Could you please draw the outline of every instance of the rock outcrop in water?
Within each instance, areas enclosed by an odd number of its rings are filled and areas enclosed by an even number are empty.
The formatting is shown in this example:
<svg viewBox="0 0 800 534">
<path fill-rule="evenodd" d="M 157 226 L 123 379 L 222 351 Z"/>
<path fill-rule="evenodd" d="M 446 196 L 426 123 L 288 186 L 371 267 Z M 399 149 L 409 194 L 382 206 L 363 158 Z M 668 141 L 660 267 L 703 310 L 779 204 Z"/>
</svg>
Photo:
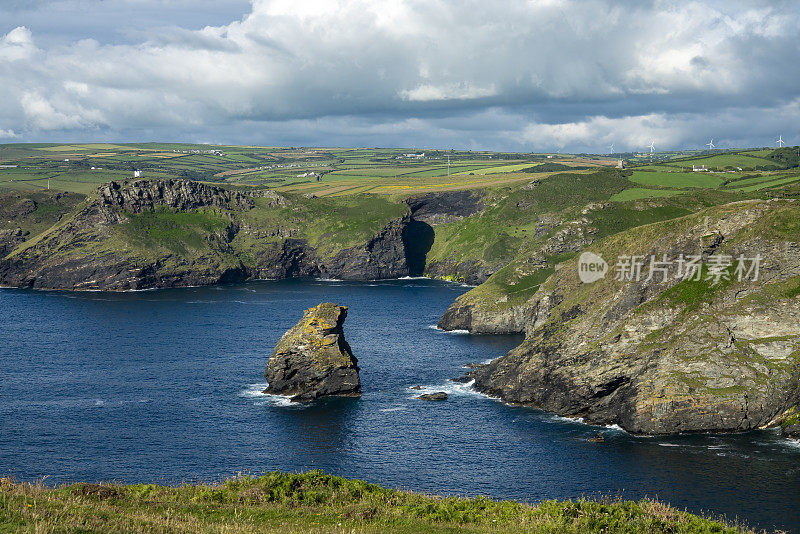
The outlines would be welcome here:
<svg viewBox="0 0 800 534">
<path fill-rule="evenodd" d="M 305 311 L 303 318 L 281 337 L 269 359 L 265 375 L 268 385 L 265 393 L 291 396 L 293 402 L 308 402 L 324 396 L 340 396 L 357 397 L 362 395 L 357 361 L 344 337 L 343 326 L 347 313 L 347 308 L 333 303 L 323 303 Z"/>
<path fill-rule="evenodd" d="M 465 375 L 464 380 L 474 379 L 476 389 L 511 403 L 529 406 L 602 425 L 617 424 L 631 433 L 651 435 L 700 432 L 738 432 L 778 425 L 796 412 L 800 397 L 800 248 L 796 225 L 800 217 L 800 205 L 791 201 L 750 201 L 713 208 L 701 214 L 630 230 L 600 242 L 591 250 L 606 259 L 612 270 L 602 280 L 583 284 L 578 277 L 578 259 L 566 263 L 547 280 L 525 306 L 527 333 L 525 341 L 506 355 Z M 661 261 L 665 253 L 671 260 L 700 256 L 706 264 L 699 281 L 680 278 L 678 263 L 656 265 L 665 269 L 648 278 L 652 258 Z M 625 255 L 643 258 L 641 279 L 615 279 L 614 264 Z M 731 263 L 718 283 L 708 278 L 713 257 L 727 257 Z M 751 269 L 753 263 L 736 258 L 751 258 L 762 256 L 758 278 L 737 279 L 737 268 Z M 786 424 L 787 434 L 795 427 Z"/>
</svg>

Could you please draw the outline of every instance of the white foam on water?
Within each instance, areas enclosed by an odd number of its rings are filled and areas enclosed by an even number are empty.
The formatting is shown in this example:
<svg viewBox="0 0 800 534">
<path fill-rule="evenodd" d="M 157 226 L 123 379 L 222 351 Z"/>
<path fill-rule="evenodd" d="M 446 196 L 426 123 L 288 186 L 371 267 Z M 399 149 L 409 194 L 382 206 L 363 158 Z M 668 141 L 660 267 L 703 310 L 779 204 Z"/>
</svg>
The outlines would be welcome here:
<svg viewBox="0 0 800 534">
<path fill-rule="evenodd" d="M 260 405 L 269 405 L 281 407 L 290 407 L 301 408 L 305 406 L 304 404 L 291 402 L 291 396 L 267 394 L 262 391 L 269 385 L 266 383 L 249 384 L 247 388 L 239 393 L 239 397 L 249 398 L 258 400 L 253 404 Z"/>
<path fill-rule="evenodd" d="M 550 414 L 549 420 L 556 422 L 566 422 L 584 424 L 584 419 L 579 417 L 569 417 L 561 416 L 554 414 Z"/>
<path fill-rule="evenodd" d="M 408 408 L 407 407 L 406 405 L 400 405 L 402 406 L 397 406 L 389 408 L 385 408 L 378 410 L 381 412 L 391 412 L 404 411 Z"/>
<path fill-rule="evenodd" d="M 627 434 L 627 430 L 626 432 L 622 427 L 617 424 L 613 424 L 609 425 L 604 425 L 604 428 L 611 431 L 619 432 Z"/>
<path fill-rule="evenodd" d="M 428 280 L 429 278 L 430 277 L 422 276 L 418 276 L 414 277 L 410 276 L 403 276 L 405 277 L 400 277 L 396 279 L 399 280 Z"/>
<path fill-rule="evenodd" d="M 479 397 L 489 399 L 498 402 L 502 402 L 501 400 L 478 391 L 474 387 L 475 379 L 465 383 L 449 381 L 442 383 L 430 385 L 421 385 L 422 390 L 408 388 L 410 393 L 411 398 L 415 398 L 423 394 L 427 394 L 439 392 L 444 392 L 450 397 Z"/>
<path fill-rule="evenodd" d="M 262 397 L 266 395 L 262 391 L 268 387 L 268 383 L 264 382 L 265 383 L 250 384 L 247 388 L 239 393 L 239 397 L 255 398 Z"/>
<path fill-rule="evenodd" d="M 321 282 L 331 282 L 335 283 L 338 282 L 342 282 L 345 281 L 341 279 L 327 278 L 317 278 L 314 280 Z"/>
<path fill-rule="evenodd" d="M 467 335 L 471 333 L 467 330 L 450 330 L 450 331 L 439 328 L 437 324 L 428 325 L 428 328 L 443 333 L 447 334 L 460 335 Z"/>
<path fill-rule="evenodd" d="M 658 443 L 659 446 L 666 447 L 679 447 L 682 445 L 671 443 Z"/>
<path fill-rule="evenodd" d="M 794 449 L 800 451 L 800 440 L 787 438 L 781 441 L 782 444 L 791 449 Z"/>
</svg>

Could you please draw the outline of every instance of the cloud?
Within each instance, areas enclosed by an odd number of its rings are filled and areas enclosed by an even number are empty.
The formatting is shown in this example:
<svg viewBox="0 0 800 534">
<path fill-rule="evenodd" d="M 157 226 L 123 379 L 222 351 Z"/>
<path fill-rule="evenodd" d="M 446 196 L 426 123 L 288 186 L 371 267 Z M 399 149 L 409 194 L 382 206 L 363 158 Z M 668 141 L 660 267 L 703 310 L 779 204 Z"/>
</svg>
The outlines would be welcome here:
<svg viewBox="0 0 800 534">
<path fill-rule="evenodd" d="M 455 99 L 458 100 L 468 100 L 495 96 L 499 93 L 493 84 L 485 87 L 476 87 L 468 83 L 452 83 L 447 85 L 439 86 L 428 84 L 422 84 L 411 90 L 404 90 L 400 91 L 400 95 L 404 100 L 425 102 Z"/>
<path fill-rule="evenodd" d="M 447 145 L 468 148 L 581 150 L 615 143 L 618 149 L 636 149 L 656 138 L 660 148 L 691 146 L 707 135 L 751 145 L 766 143 L 766 132 L 784 131 L 784 138 L 798 137 L 800 70 L 800 7 L 791 2 L 628 0 L 477 1 L 401 0 L 389 3 L 360 0 L 254 0 L 243 17 L 240 2 L 198 3 L 217 24 L 185 26 L 175 10 L 159 20 L 149 14 L 164 4 L 155 0 L 52 0 L 9 11 L 7 20 L 21 22 L 0 38 L 0 82 L 8 96 L 0 104 L 0 124 L 31 140 L 78 134 L 82 138 L 209 138 L 209 132 L 233 142 L 331 145 L 338 138 L 357 145 Z M 52 42 L 47 29 L 37 33 L 35 22 L 47 16 L 45 10 L 73 8 L 97 5 L 96 25 L 106 22 L 114 30 L 85 28 L 69 41 Z M 127 28 L 120 20 L 126 12 L 139 23 Z"/>
<path fill-rule="evenodd" d="M 35 50 L 32 37 L 30 30 L 23 26 L 16 28 L 9 32 L 0 39 L 0 62 L 9 63 L 30 59 Z"/>
</svg>

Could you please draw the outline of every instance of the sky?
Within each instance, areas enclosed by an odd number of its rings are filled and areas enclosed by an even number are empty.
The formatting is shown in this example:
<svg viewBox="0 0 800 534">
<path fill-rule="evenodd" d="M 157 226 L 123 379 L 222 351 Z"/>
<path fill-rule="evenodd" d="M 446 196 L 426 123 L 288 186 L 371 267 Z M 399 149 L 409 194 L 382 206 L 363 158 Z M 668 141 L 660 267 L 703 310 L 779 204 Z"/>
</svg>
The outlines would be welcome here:
<svg viewBox="0 0 800 534">
<path fill-rule="evenodd" d="M 780 134 L 790 145 L 800 144 L 800 3 L 795 0 L 672 1 L 668 0 L 203 0 L 0 0 L 0 142 L 93 142 L 160 141 L 283 146 L 403 147 L 531 152 L 552 151 L 602 153 L 643 150 L 653 141 L 656 150 L 700 149 L 713 138 L 718 148 L 774 146 Z"/>
</svg>

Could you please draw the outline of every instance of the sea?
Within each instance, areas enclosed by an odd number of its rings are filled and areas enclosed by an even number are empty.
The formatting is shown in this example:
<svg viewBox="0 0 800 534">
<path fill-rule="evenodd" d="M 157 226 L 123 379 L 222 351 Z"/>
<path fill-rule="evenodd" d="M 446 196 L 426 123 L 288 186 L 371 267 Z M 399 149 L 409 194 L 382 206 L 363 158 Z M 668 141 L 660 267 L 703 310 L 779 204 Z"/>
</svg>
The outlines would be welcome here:
<svg viewBox="0 0 800 534">
<path fill-rule="evenodd" d="M 48 485 L 75 482 L 165 483 L 212 482 L 240 474 L 321 469 L 326 472 L 408 490 L 463 496 L 481 495 L 534 503 L 545 500 L 614 497 L 625 499 L 656 498 L 682 509 L 762 528 L 800 532 L 800 444 L 769 430 L 733 435 L 634 437 L 618 428 L 600 428 L 528 408 L 510 406 L 450 380 L 465 373 L 465 365 L 497 359 L 520 342 L 522 336 L 478 335 L 437 330 L 436 322 L 452 301 L 470 288 L 424 278 L 359 283 L 333 280 L 262 281 L 237 285 L 115 293 L 0 289 L 0 475 L 27 481 L 44 480 Z M 362 398 L 325 399 L 305 406 L 263 394 L 266 361 L 279 337 L 299 320 L 304 310 L 324 301 L 349 306 L 344 334 L 359 362 L 363 393 Z M 449 394 L 446 402 L 419 401 L 416 386 Z M 604 444 L 588 441 L 600 431 L 606 432 Z"/>
</svg>

